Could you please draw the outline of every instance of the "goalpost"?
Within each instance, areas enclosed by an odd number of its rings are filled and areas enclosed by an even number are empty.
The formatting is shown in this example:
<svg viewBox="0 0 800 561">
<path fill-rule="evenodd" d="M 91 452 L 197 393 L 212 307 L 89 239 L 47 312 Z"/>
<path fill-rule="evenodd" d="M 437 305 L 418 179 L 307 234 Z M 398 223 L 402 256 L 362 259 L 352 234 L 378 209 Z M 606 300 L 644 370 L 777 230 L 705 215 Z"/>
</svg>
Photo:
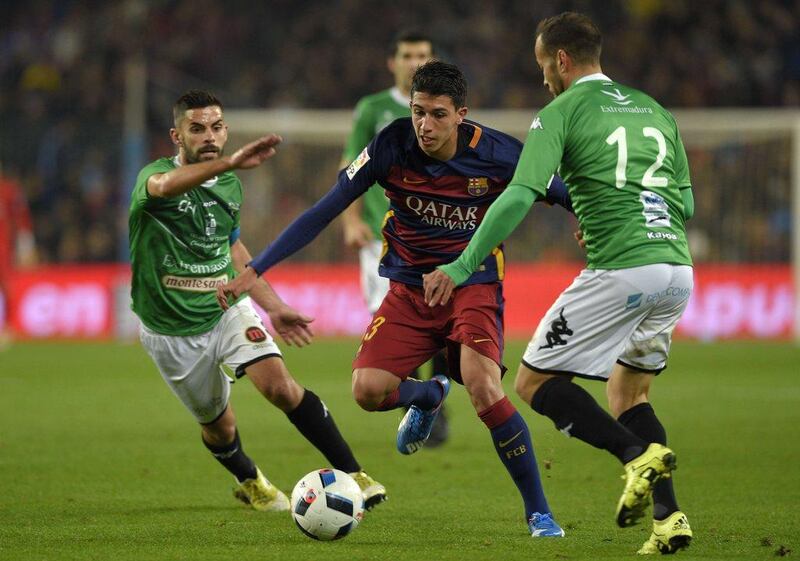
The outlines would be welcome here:
<svg viewBox="0 0 800 561">
<path fill-rule="evenodd" d="M 734 109 L 691 109 L 674 111 L 688 153 L 697 211 L 687 227 L 696 263 L 792 264 L 794 302 L 794 338 L 800 342 L 800 110 Z M 244 174 L 247 201 L 242 216 L 243 228 L 254 248 L 269 242 L 298 213 L 318 199 L 334 183 L 344 142 L 351 128 L 352 112 L 348 110 L 228 109 L 225 116 L 231 131 L 230 147 L 235 147 L 265 133 L 275 132 L 285 137 L 279 156 L 266 165 Z M 509 248 L 525 248 L 512 254 L 514 260 L 583 260 L 570 235 L 575 226 L 556 213 L 533 209 L 535 227 L 520 227 L 509 241 Z M 536 110 L 474 110 L 468 118 L 524 139 Z M 330 228 L 294 260 L 337 262 L 345 255 L 337 228 Z"/>
</svg>

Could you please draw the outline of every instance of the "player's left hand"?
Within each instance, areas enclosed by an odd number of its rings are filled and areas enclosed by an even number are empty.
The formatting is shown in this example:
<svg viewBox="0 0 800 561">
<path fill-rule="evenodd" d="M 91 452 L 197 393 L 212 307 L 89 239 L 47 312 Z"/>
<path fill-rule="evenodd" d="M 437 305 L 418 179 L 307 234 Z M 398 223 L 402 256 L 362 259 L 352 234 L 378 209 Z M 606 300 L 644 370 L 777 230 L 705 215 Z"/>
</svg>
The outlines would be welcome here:
<svg viewBox="0 0 800 561">
<path fill-rule="evenodd" d="M 448 303 L 456 287 L 455 283 L 447 274 L 437 269 L 432 272 L 427 274 L 423 274 L 423 283 L 425 301 L 431 308 L 439 304 L 444 305 Z"/>
<path fill-rule="evenodd" d="M 314 318 L 303 314 L 288 305 L 283 305 L 278 308 L 268 311 L 269 316 L 273 327 L 286 344 L 301 347 L 310 344 L 314 335 L 310 325 Z"/>
<path fill-rule="evenodd" d="M 247 267 L 244 272 L 229 282 L 221 285 L 217 289 L 217 299 L 219 304 L 224 311 L 230 307 L 228 298 L 232 298 L 234 302 L 242 294 L 250 291 L 258 280 L 258 276 L 254 269 Z"/>
</svg>

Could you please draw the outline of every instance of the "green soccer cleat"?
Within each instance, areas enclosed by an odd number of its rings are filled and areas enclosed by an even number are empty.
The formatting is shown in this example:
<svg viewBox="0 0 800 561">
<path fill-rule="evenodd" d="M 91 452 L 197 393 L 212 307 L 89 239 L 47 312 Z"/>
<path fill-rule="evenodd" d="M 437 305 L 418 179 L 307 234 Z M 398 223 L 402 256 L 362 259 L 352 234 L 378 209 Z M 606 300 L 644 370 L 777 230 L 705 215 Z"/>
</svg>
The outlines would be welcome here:
<svg viewBox="0 0 800 561">
<path fill-rule="evenodd" d="M 685 515 L 678 510 L 663 521 L 653 520 L 653 531 L 649 538 L 637 552 L 639 555 L 664 554 L 672 554 L 689 546 L 693 536 L 691 528 Z"/>
<path fill-rule="evenodd" d="M 364 499 L 364 508 L 369 511 L 382 502 L 387 500 L 387 496 L 385 487 L 363 471 L 348 474 L 356 481 L 362 491 Z"/>
<path fill-rule="evenodd" d="M 653 484 L 661 478 L 670 477 L 671 471 L 676 468 L 676 458 L 672 450 L 658 443 L 652 443 L 643 453 L 626 464 L 624 478 L 626 482 L 624 490 L 618 504 L 616 517 L 617 523 L 620 527 L 628 527 L 636 524 L 644 515 L 649 504 Z"/>
<path fill-rule="evenodd" d="M 286 495 L 266 479 L 260 470 L 257 467 L 257 477 L 240 482 L 234 490 L 234 497 L 258 511 L 267 512 L 271 512 L 288 511 L 290 507 L 289 501 Z"/>
</svg>

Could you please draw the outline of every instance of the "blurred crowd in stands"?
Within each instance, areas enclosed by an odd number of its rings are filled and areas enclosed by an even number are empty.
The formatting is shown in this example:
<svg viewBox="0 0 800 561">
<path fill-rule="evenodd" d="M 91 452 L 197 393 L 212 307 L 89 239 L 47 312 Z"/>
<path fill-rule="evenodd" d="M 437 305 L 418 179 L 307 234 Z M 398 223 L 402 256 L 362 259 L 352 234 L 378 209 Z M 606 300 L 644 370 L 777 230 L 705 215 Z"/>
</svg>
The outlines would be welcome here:
<svg viewBox="0 0 800 561">
<path fill-rule="evenodd" d="M 470 83 L 469 106 L 485 108 L 540 107 L 549 101 L 533 58 L 533 32 L 538 19 L 570 9 L 588 12 L 604 32 L 604 71 L 617 80 L 645 90 L 667 107 L 800 107 L 800 0 L 608 0 L 586 1 L 457 0 L 388 2 L 360 0 L 317 1 L 111 0 L 13 0 L 4 3 L 0 38 L 0 173 L 20 184 L 30 207 L 39 259 L 43 262 L 90 262 L 119 260 L 126 233 L 126 189 L 121 173 L 126 61 L 143 59 L 147 70 L 146 161 L 173 151 L 167 136 L 172 101 L 189 86 L 213 89 L 229 107 L 280 108 L 351 108 L 359 97 L 391 85 L 385 62 L 389 39 L 399 28 L 418 27 L 435 37 L 438 56 L 462 66 Z M 788 259 L 788 249 L 774 249 L 774 259 Z M 776 205 L 789 199 L 779 184 Z"/>
</svg>

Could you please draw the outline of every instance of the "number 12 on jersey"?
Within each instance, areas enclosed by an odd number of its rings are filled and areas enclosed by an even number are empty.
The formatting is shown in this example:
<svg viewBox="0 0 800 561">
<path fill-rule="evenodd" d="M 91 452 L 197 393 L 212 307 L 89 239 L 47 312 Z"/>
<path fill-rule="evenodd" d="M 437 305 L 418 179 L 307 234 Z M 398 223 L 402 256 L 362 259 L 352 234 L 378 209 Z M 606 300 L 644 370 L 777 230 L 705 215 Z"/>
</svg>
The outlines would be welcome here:
<svg viewBox="0 0 800 561">
<path fill-rule="evenodd" d="M 643 127 L 642 136 L 656 140 L 658 153 L 653 164 L 645 171 L 640 184 L 645 187 L 665 187 L 669 184 L 667 177 L 656 177 L 655 173 L 662 167 L 667 151 L 666 141 L 662 132 L 654 127 Z M 610 146 L 617 145 L 617 162 L 615 170 L 615 185 L 618 190 L 624 188 L 627 182 L 628 147 L 627 138 L 627 129 L 623 126 L 618 126 L 606 139 L 606 143 Z"/>
</svg>

